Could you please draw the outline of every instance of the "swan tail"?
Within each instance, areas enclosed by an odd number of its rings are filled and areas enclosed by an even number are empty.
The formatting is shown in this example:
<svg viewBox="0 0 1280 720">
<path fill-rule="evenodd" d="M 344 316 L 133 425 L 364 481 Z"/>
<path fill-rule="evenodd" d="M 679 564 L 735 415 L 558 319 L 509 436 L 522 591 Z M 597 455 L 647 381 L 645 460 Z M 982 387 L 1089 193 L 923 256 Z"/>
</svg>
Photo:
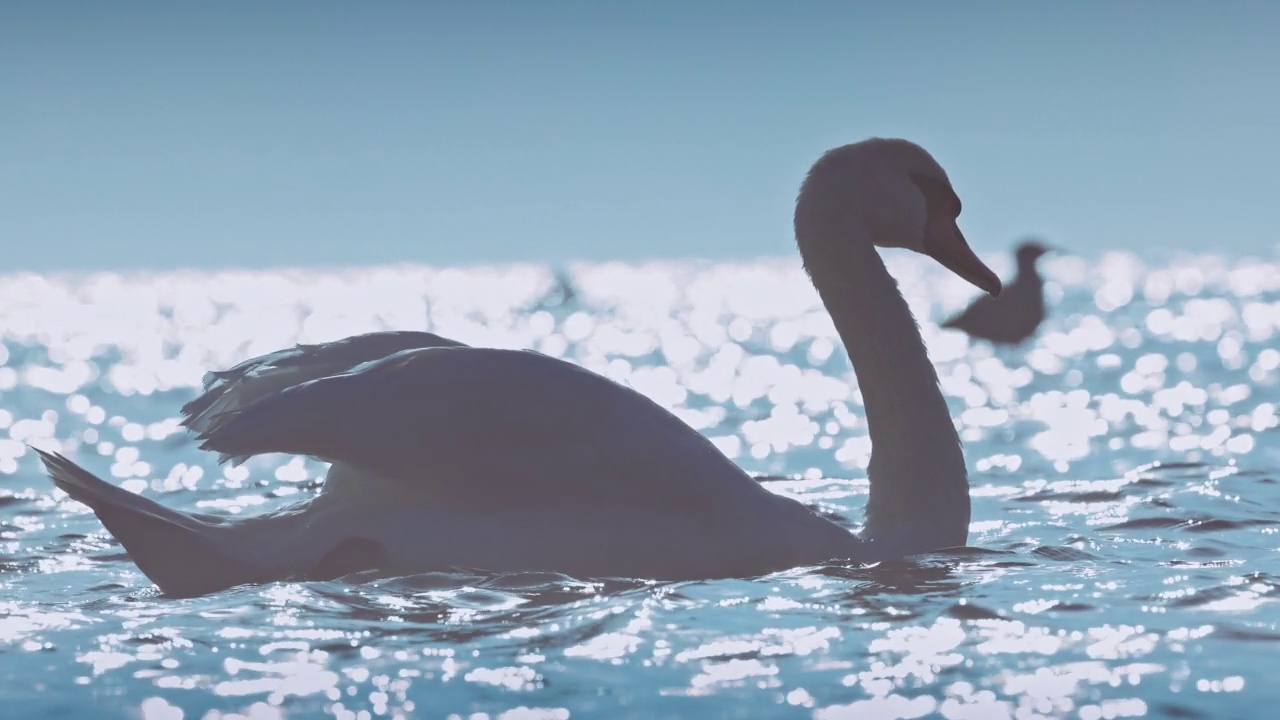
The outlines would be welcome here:
<svg viewBox="0 0 1280 720">
<path fill-rule="evenodd" d="M 166 595 L 172 597 L 194 597 L 241 584 L 265 581 L 258 569 L 238 559 L 218 543 L 220 527 L 163 506 L 150 499 L 107 483 L 62 455 L 32 448 L 43 462 L 54 484 L 74 499 L 91 508 L 106 528 L 121 544 L 138 567 Z"/>
</svg>

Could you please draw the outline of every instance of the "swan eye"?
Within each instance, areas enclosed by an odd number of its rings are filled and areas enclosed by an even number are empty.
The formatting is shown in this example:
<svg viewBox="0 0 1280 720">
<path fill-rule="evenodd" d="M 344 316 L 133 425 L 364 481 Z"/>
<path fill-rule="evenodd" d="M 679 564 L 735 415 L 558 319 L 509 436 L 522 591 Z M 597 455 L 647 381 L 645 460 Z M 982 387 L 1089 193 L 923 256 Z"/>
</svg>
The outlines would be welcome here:
<svg viewBox="0 0 1280 720">
<path fill-rule="evenodd" d="M 925 198 L 927 214 L 931 217 L 942 215 L 954 218 L 960 215 L 962 208 L 960 200 L 948 183 L 938 178 L 929 175 L 918 173 L 910 173 L 909 175 L 914 184 L 920 189 Z"/>
</svg>

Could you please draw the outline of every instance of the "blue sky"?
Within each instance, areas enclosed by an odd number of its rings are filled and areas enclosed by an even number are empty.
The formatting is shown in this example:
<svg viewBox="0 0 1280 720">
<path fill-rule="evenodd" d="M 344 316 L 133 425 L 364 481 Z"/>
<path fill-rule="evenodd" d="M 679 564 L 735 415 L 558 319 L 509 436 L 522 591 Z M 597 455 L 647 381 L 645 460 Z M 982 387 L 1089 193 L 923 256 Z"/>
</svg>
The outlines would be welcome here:
<svg viewBox="0 0 1280 720">
<path fill-rule="evenodd" d="M 961 225 L 978 251 L 998 251 L 1028 233 L 1080 252 L 1167 247 L 1272 256 L 1275 251 L 1280 129 L 1280 3 L 730 2 L 655 0 L 647 3 L 541 2 L 4 3 L 0 8 L 0 241 L 6 270 L 370 264 L 403 261 L 458 265 L 499 261 L 684 257 L 738 258 L 793 253 L 789 212 L 804 169 L 826 148 L 874 135 L 907 137 L 925 145 L 947 168 L 966 206 Z"/>
</svg>

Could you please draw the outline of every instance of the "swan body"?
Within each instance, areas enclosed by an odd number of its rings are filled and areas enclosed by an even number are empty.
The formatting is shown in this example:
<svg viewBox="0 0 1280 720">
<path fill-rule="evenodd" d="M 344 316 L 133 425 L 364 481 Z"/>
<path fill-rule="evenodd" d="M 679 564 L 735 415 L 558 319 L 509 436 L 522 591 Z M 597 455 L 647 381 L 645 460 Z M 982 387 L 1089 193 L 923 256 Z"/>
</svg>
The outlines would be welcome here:
<svg viewBox="0 0 1280 720">
<path fill-rule="evenodd" d="M 965 310 L 943 323 L 942 327 L 958 329 L 975 338 L 986 340 L 997 345 L 1018 345 L 1033 335 L 1046 317 L 1046 307 L 1044 297 L 1044 282 L 1035 264 L 1039 258 L 1053 250 L 1035 241 L 1028 241 L 1020 244 L 1015 252 L 1017 267 L 1016 275 L 998 297 L 984 296 L 978 298 Z"/>
<path fill-rule="evenodd" d="M 564 361 L 528 351 L 475 348 L 425 332 L 379 332 L 272 353 L 207 376 L 203 393 L 182 408 L 182 424 L 225 463 L 273 451 L 311 456 L 331 463 L 325 483 L 314 497 L 273 513 L 240 519 L 179 512 L 105 482 L 59 454 L 37 450 L 57 486 L 92 509 L 146 575 L 168 596 L 196 596 L 236 585 L 291 579 L 330 579 L 368 569 L 397 575 L 459 567 L 498 571 L 555 571 L 581 577 L 627 577 L 671 580 L 755 575 L 822 561 L 871 562 L 965 543 L 969 518 L 968 483 L 959 441 L 914 320 L 874 247 L 903 247 L 926 253 L 988 292 L 999 293 L 999 279 L 971 253 L 955 222 L 961 207 L 942 168 L 921 147 L 902 140 L 873 139 L 831 150 L 812 167 L 796 203 L 796 235 L 804 262 L 848 349 L 862 388 L 873 446 L 866 528 L 857 536 L 794 500 L 767 491 L 677 417 L 639 393 Z"/>
</svg>

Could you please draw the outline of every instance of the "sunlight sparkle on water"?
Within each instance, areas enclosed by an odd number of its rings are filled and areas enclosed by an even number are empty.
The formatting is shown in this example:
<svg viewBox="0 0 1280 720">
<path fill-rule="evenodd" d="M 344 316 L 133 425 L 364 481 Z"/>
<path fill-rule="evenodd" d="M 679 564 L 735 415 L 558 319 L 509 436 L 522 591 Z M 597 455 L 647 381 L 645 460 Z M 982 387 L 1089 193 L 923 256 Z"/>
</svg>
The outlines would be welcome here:
<svg viewBox="0 0 1280 720">
<path fill-rule="evenodd" d="M 9 681 L 6 702 L 26 714 L 107 707 L 148 719 L 445 717 L 494 719 L 698 715 L 738 706 L 762 717 L 999 718 L 1259 715 L 1277 697 L 1268 676 L 1280 633 L 1274 610 L 1280 579 L 1280 416 L 1280 268 L 1271 262 L 1206 255 L 1149 260 L 1127 253 L 1045 260 L 1051 316 L 1032 343 L 999 350 L 938 326 L 977 292 L 926 259 L 894 252 L 886 258 L 919 321 L 969 460 L 973 507 L 970 551 L 872 568 L 800 568 L 763 579 L 674 584 L 590 582 L 555 575 L 493 576 L 458 572 L 354 583 L 277 584 L 182 601 L 161 599 L 86 509 L 51 487 L 24 443 L 64 450 L 126 489 L 191 511 L 244 514 L 273 510 L 315 491 L 325 467 L 310 459 L 270 456 L 221 467 L 176 426 L 176 413 L 209 371 L 285 347 L 384 329 L 425 329 L 476 345 L 537 349 L 634 387 L 680 416 L 769 486 L 854 526 L 859 523 L 872 447 L 856 382 L 831 321 L 796 262 L 583 264 L 558 272 L 536 265 L 459 269 L 396 267 L 312 271 L 0 276 L 0 562 L 4 562 L 0 665 Z M 991 263 L 1007 276 L 1007 257 Z"/>
</svg>

